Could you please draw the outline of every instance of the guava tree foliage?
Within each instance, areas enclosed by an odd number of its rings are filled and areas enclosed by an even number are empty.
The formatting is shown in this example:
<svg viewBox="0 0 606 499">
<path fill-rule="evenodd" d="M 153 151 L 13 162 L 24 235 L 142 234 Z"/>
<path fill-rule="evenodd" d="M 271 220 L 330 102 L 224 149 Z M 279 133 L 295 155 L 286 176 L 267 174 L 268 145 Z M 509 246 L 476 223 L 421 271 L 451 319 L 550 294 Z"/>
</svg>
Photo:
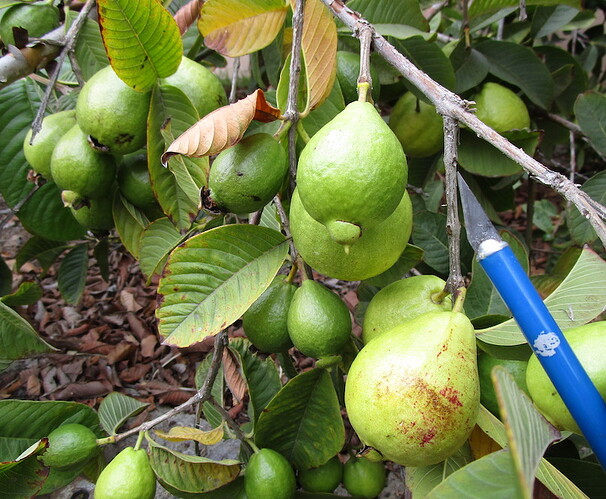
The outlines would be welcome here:
<svg viewBox="0 0 606 499">
<path fill-rule="evenodd" d="M 84 3 L 0 1 L 0 33 L 6 49 L 0 61 L 0 194 L 32 236 L 18 252 L 14 270 L 0 260 L 0 370 L 15 361 L 54 350 L 18 312 L 41 298 L 44 290 L 34 281 L 12 288 L 12 276 L 28 261 L 37 260 L 44 271 L 56 266 L 59 290 L 67 303 L 79 303 L 93 261 L 108 278 L 108 254 L 117 244 L 137 260 L 149 283 L 158 283 L 157 332 L 167 346 L 188 347 L 215 335 L 214 351 L 196 369 L 196 396 L 159 419 L 120 433 L 124 423 L 146 405 L 115 391 L 94 408 L 71 402 L 0 400 L 0 490 L 12 497 L 29 497 L 54 491 L 83 474 L 95 482 L 106 465 L 98 446 L 69 467 L 48 464 L 53 429 L 73 423 L 90 428 L 102 447 L 139 432 L 136 457 L 166 490 L 178 497 L 252 497 L 265 487 L 246 468 L 252 454 L 259 463 L 260 449 L 272 449 L 269 460 L 290 462 L 278 476 L 287 497 L 315 497 L 313 490 L 296 491 L 291 466 L 300 473 L 354 453 L 372 461 L 391 460 L 405 467 L 406 485 L 413 497 L 532 497 L 535 478 L 558 497 L 590 497 L 598 493 L 603 472 L 583 437 L 567 426 L 553 427 L 554 414 L 524 393 L 527 385 L 504 367 L 484 368 L 486 357 L 499 364 L 527 360 L 532 353 L 510 313 L 472 254 L 457 216 L 455 170 L 459 170 L 528 273 L 563 331 L 600 319 L 606 304 L 605 209 L 606 104 L 604 71 L 604 10 L 579 2 L 489 0 L 435 5 L 419 0 L 292 0 L 99 0 Z M 347 391 L 347 373 L 366 343 L 375 345 L 372 356 L 365 354 L 363 374 L 383 370 L 387 387 L 431 348 L 434 355 L 412 393 L 400 400 L 394 388 L 384 419 L 412 401 L 429 400 L 411 422 L 402 417 L 396 446 L 366 440 L 367 428 L 384 423 L 369 385 Z M 224 439 L 241 440 L 239 459 L 218 461 L 173 450 L 161 440 L 214 445 Z M 197 404 L 212 427 L 208 432 L 192 426 L 152 432 L 152 427 Z M 246 420 L 234 421 L 225 409 L 224 369 L 241 380 L 237 398 L 246 400 Z M 352 334 L 352 317 L 340 297 L 322 284 L 326 277 L 339 279 L 358 293 L 354 319 L 363 329 L 361 338 Z M 387 332 L 405 352 L 391 371 L 371 335 Z M 69 130 L 92 159 L 68 163 L 58 151 Z M 342 480 L 351 494 L 376 496 L 383 486 L 381 470 L 378 490 L 361 488 L 351 476 Z M 208 68 L 225 66 L 230 60 L 234 78 L 222 86 Z M 366 404 L 381 421 L 347 420 L 347 407 L 364 414 Z M 406 432 L 419 435 L 412 461 L 403 458 Z M 294 353 L 315 358 L 314 368 L 301 371 L 292 363 Z M 459 336 L 448 354 L 445 323 L 457 325 Z M 449 385 L 427 397 L 429 384 L 446 373 Z M 228 333 L 242 318 L 248 338 L 230 338 Z M 52 129 L 47 119 L 63 112 L 67 123 Z M 46 150 L 28 150 L 50 133 Z M 238 74 L 245 55 L 250 64 L 250 76 Z M 148 472 L 145 497 L 153 496 L 154 480 Z M 108 75 L 98 90 L 90 91 L 98 75 Z M 101 475 L 106 495 L 116 482 Z M 605 343 L 594 340 L 597 359 L 602 357 Z M 42 22 L 28 24 L 44 7 Z M 320 497 L 331 497 L 337 482 Z"/>
</svg>

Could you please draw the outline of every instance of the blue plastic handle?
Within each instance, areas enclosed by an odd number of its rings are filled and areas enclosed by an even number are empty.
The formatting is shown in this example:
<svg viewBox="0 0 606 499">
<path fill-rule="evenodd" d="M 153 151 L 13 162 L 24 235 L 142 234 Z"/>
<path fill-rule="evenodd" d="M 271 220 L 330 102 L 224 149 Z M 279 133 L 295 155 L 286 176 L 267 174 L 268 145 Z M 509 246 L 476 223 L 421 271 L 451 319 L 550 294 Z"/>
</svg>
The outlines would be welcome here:
<svg viewBox="0 0 606 499">
<path fill-rule="evenodd" d="M 509 246 L 506 246 L 479 261 L 513 315 L 533 350 L 600 462 L 604 469 L 606 462 L 606 404 L 585 371 L 547 308 Z"/>
</svg>

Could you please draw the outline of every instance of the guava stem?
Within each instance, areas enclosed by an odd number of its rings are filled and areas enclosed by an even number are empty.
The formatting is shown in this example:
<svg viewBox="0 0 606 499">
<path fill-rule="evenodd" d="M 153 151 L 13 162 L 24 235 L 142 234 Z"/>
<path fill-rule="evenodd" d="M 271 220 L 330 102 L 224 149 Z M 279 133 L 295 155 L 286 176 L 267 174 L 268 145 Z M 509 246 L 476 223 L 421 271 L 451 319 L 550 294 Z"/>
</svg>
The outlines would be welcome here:
<svg viewBox="0 0 606 499">
<path fill-rule="evenodd" d="M 298 268 L 296 262 L 293 262 L 293 265 L 292 265 L 289 273 L 286 279 L 286 282 L 290 284 L 291 283 L 292 283 L 296 275 Z"/>
<path fill-rule="evenodd" d="M 298 120 L 296 130 L 297 128 L 297 132 L 302 140 L 307 144 L 310 140 L 310 136 L 309 135 L 305 129 L 301 121 L 299 121 Z"/>
<path fill-rule="evenodd" d="M 465 300 L 466 292 L 466 288 L 464 287 L 459 287 L 455 292 L 455 302 L 452 308 L 453 313 L 454 312 L 458 312 L 463 313 L 463 305 Z"/>
<path fill-rule="evenodd" d="M 251 448 L 256 454 L 260 450 L 251 439 L 247 438 L 246 437 L 245 441 Z"/>
<path fill-rule="evenodd" d="M 135 450 L 139 450 L 142 443 L 143 439 L 145 435 L 145 431 L 140 431 L 138 435 L 138 437 L 136 443 L 134 447 Z"/>
<path fill-rule="evenodd" d="M 288 132 L 291 127 L 292 123 L 291 121 L 287 120 L 283 120 L 280 125 L 280 126 L 277 131 L 273 134 L 273 136 L 276 140 L 281 141 Z"/>
<path fill-rule="evenodd" d="M 111 444 L 115 443 L 115 439 L 116 440 L 114 435 L 104 438 L 98 439 L 97 438 L 96 442 L 98 446 L 102 446 L 104 445 Z"/>
<path fill-rule="evenodd" d="M 444 300 L 450 293 L 447 289 L 446 287 L 439 292 L 435 293 L 431 295 L 431 301 L 435 304 L 441 304 Z"/>
<path fill-rule="evenodd" d="M 358 83 L 357 87 L 358 91 L 358 101 L 361 102 L 367 102 L 370 88 L 370 84 L 367 82 L 360 82 L 362 83 Z"/>
</svg>

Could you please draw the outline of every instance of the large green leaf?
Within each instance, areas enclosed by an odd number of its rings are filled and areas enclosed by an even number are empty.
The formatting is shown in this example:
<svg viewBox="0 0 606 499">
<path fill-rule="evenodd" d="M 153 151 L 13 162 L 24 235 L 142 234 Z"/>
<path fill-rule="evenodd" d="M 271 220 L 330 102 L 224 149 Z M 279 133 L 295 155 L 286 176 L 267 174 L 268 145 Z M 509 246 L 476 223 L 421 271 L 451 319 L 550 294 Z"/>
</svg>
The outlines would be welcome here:
<svg viewBox="0 0 606 499">
<path fill-rule="evenodd" d="M 235 480 L 239 476 L 241 466 L 239 462 L 231 460 L 215 461 L 201 456 L 189 455 L 174 451 L 160 445 L 148 438 L 150 463 L 161 485 L 170 490 L 179 497 L 191 497 L 186 494 L 196 494 L 215 490 Z"/>
<path fill-rule="evenodd" d="M 135 90 L 144 91 L 151 89 L 159 78 L 168 77 L 176 71 L 182 59 L 183 47 L 178 26 L 171 15 L 158 0 L 98 0 L 97 4 L 102 38 L 111 64 L 116 73 L 121 79 Z"/>
<path fill-rule="evenodd" d="M 425 497 L 429 499 L 450 499 L 454 497 L 459 497 L 483 499 L 487 497 L 503 499 L 520 499 L 524 497 L 518 486 L 516 473 L 510 453 L 508 449 L 504 449 L 485 456 L 465 466 L 452 474 Z"/>
<path fill-rule="evenodd" d="M 334 386 L 327 371 L 317 368 L 298 375 L 289 381 L 270 402 L 259 417 L 255 430 L 255 443 L 260 447 L 269 447 L 281 453 L 298 469 L 305 469 L 322 465 L 342 448 L 345 436 L 343 420 Z"/>
<path fill-rule="evenodd" d="M 150 178 L 153 190 L 163 210 L 178 228 L 188 228 L 198 212 L 198 207 L 200 199 L 200 189 L 205 183 L 205 172 L 208 168 L 208 157 L 196 159 L 174 156 L 169 159 L 168 168 L 162 166 L 160 159 L 167 145 L 163 136 L 162 128 L 169 127 L 172 135 L 179 135 L 200 119 L 198 114 L 191 102 L 182 91 L 174 87 L 166 85 L 162 85 L 153 89 L 148 123 L 147 149 Z"/>
<path fill-rule="evenodd" d="M 521 486 L 526 497 L 532 497 L 532 493 L 537 469 L 543 455 L 548 446 L 553 442 L 561 438 L 560 432 L 547 422 L 534 406 L 531 400 L 519 387 L 507 369 L 501 365 L 493 368 L 491 376 L 493 380 L 505 426 L 508 431 L 511 453 Z"/>
<path fill-rule="evenodd" d="M 399 51 L 411 60 L 417 67 L 425 72 L 433 79 L 447 88 L 454 89 L 456 82 L 455 73 L 450 61 L 441 49 L 436 43 L 427 41 L 421 36 L 415 36 L 402 40 L 396 40 L 395 45 Z M 411 90 L 417 90 L 411 87 Z"/>
<path fill-rule="evenodd" d="M 69 241 L 82 238 L 86 231 L 75 219 L 68 208 L 63 205 L 58 187 L 53 183 L 47 183 L 40 188 L 19 210 L 18 216 L 24 228 L 31 233 L 49 240 L 58 241 Z"/>
<path fill-rule="evenodd" d="M 50 266 L 63 251 L 65 247 L 61 242 L 48 240 L 38 236 L 33 236 L 25 242 L 25 243 L 19 250 L 16 256 L 15 269 L 20 269 L 23 264 L 36 258 L 45 272 Z"/>
<path fill-rule="evenodd" d="M 20 456 L 18 460 L 0 463 L 0 487 L 3 497 L 12 498 L 26 498 L 35 497 L 37 493 L 41 490 L 49 473 L 49 469 L 44 466 L 37 456 L 48 447 L 48 440 L 42 440 L 34 444 L 24 455 Z"/>
<path fill-rule="evenodd" d="M 539 7 L 534 11 L 531 27 L 531 37 L 537 39 L 545 37 L 554 33 L 564 27 L 578 15 L 580 9 L 560 4 L 559 5 Z"/>
<path fill-rule="evenodd" d="M 590 249 L 584 249 L 570 273 L 552 294 L 543 301 L 559 326 L 563 330 L 584 324 L 593 319 L 603 312 L 606 301 L 606 288 L 603 284 L 606 280 L 606 262 Z M 498 325 L 484 329 L 476 330 L 477 337 L 487 343 L 499 345 L 517 345 L 527 342 L 513 318 Z"/>
<path fill-rule="evenodd" d="M 596 92 L 588 92 L 578 96 L 574 106 L 574 111 L 580 127 L 583 132 L 590 140 L 594 148 L 601 154 L 606 156 L 606 96 Z"/>
<path fill-rule="evenodd" d="M 567 208 L 568 222 L 568 227 L 573 241 L 580 245 L 594 242 L 597 238 L 597 234 L 587 219 L 580 212 L 574 205 Z M 585 182 L 581 188 L 581 190 L 588 194 L 591 198 L 603 205 L 606 203 L 606 171 L 601 171 Z"/>
<path fill-rule="evenodd" d="M 248 414 L 250 419 L 255 423 L 259 416 L 273 397 L 279 392 L 282 387 L 279 373 L 273 360 L 269 357 L 265 359 L 261 359 L 258 355 L 253 354 L 250 350 L 251 343 L 247 340 L 243 338 L 235 338 L 230 341 L 230 350 L 237 354 L 242 373 L 247 382 L 250 401 L 248 407 Z"/>
<path fill-rule="evenodd" d="M 129 418 L 138 414 L 150 404 L 144 403 L 118 392 L 112 392 L 103 399 L 99 407 L 98 414 L 101 425 L 106 432 L 111 435 L 115 435 L 122 424 Z"/>
<path fill-rule="evenodd" d="M 459 469 L 471 462 L 472 458 L 470 450 L 468 446 L 464 446 L 443 462 L 433 465 L 421 467 L 405 467 L 406 477 L 406 482 L 407 488 L 412 492 L 412 499 L 421 499 L 426 497 L 428 493 L 443 481 L 447 477 Z"/>
<path fill-rule="evenodd" d="M 139 254 L 139 261 L 142 272 L 150 279 L 155 274 L 161 274 L 162 269 L 168 258 L 169 254 L 181 240 L 182 236 L 177 229 L 168 218 L 161 218 L 156 220 L 146 227 L 141 236 Z"/>
<path fill-rule="evenodd" d="M 349 0 L 348 7 L 357 12 L 360 12 L 365 19 L 373 24 L 401 24 L 414 27 L 423 31 L 428 31 L 428 23 L 421 11 L 419 2 L 416 0 L 402 0 L 395 2 L 392 0 Z"/>
<path fill-rule="evenodd" d="M 533 103 L 548 110 L 554 97 L 554 82 L 548 69 L 531 48 L 511 42 L 492 40 L 487 40 L 478 44 L 475 48 L 485 56 L 488 63 L 489 72 L 501 79 L 518 87 L 524 92 Z"/>
<path fill-rule="evenodd" d="M 69 251 L 62 261 L 59 270 L 57 279 L 59 290 L 66 301 L 71 304 L 75 304 L 79 302 L 85 287 L 88 268 L 88 246 L 85 244 L 79 244 Z"/>
<path fill-rule="evenodd" d="M 135 258 L 139 258 L 139 254 L 140 241 L 143 233 L 149 222 L 145 214 L 127 200 L 117 191 L 114 197 L 112 209 L 113 216 L 117 230 L 121 240 L 125 247 Z"/>
<path fill-rule="evenodd" d="M 36 92 L 35 83 L 26 78 L 17 81 L 0 91 L 0 165 L 0 193 L 11 208 L 18 203 L 33 187 L 27 180 L 27 171 L 31 168 L 26 161 L 23 152 L 23 141 L 36 115 L 40 102 L 40 95 Z"/>
<path fill-rule="evenodd" d="M 455 71 L 456 83 L 454 90 L 458 95 L 480 84 L 486 77 L 488 73 L 488 64 L 483 54 L 473 48 L 467 47 L 463 39 L 461 40 L 451 53 L 449 57 Z"/>
<path fill-rule="evenodd" d="M 75 56 L 85 81 L 89 79 L 98 71 L 109 64 L 109 61 L 104 47 L 99 24 L 91 18 L 87 18 L 79 33 L 75 49 Z M 70 17 L 76 19 L 76 12 L 70 11 Z"/>
<path fill-rule="evenodd" d="M 40 285 L 36 282 L 27 281 L 21 283 L 16 291 L 10 294 L 4 295 L 0 299 L 3 303 L 11 307 L 30 305 L 41 299 L 43 295 L 43 291 Z"/>
<path fill-rule="evenodd" d="M 0 405 L 0 462 L 12 460 L 37 441 L 45 437 L 54 429 L 63 424 L 70 423 L 80 423 L 92 429 L 98 436 L 102 436 L 97 415 L 91 408 L 84 404 L 72 402 L 50 401 L 1 400 Z"/>
<path fill-rule="evenodd" d="M 465 313 L 471 320 L 484 315 L 494 315 L 511 316 L 510 312 L 486 273 L 475 257 L 472 263 L 472 280 L 467 291 L 465 301 Z M 529 268 L 528 253 L 522 243 L 513 235 L 505 231 L 501 231 L 500 235 L 510 246 L 526 273 Z"/>
<path fill-rule="evenodd" d="M 190 239 L 171 253 L 164 277 L 159 281 L 158 292 L 162 296 L 160 305 L 156 312 L 159 322 L 159 331 L 168 345 L 187 346 L 203 340 L 206 336 L 216 334 L 239 318 L 269 285 L 283 263 L 288 251 L 288 243 L 282 234 L 271 229 L 253 225 L 228 225 L 206 231 Z"/>
<path fill-rule="evenodd" d="M 56 350 L 39 337 L 37 333 L 33 328 L 26 320 L 4 303 L 0 302 L 0 360 L 5 361 L 10 361 L 41 353 L 51 352 Z"/>
<path fill-rule="evenodd" d="M 549 458 L 549 461 L 568 477 L 591 498 L 604 497 L 604 483 L 606 483 L 606 471 L 597 463 L 570 458 L 558 457 L 553 458 Z"/>
<path fill-rule="evenodd" d="M 519 4 L 518 0 L 474 0 L 469 9 L 469 15 L 471 18 L 488 13 L 494 12 L 507 7 L 517 7 Z M 567 5 L 580 9 L 582 8 L 581 1 L 579 0 L 527 0 L 525 5 L 544 5 L 548 6 Z"/>
</svg>

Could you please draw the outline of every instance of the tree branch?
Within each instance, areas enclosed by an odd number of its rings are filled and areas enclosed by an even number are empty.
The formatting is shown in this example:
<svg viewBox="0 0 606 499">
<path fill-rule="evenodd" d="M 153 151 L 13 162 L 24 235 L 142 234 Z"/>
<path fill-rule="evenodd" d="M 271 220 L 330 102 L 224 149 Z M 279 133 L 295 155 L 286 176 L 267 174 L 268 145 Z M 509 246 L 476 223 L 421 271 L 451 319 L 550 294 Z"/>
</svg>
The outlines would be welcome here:
<svg viewBox="0 0 606 499">
<path fill-rule="evenodd" d="M 356 36 L 363 25 L 369 25 L 373 30 L 374 48 L 386 61 L 394 67 L 409 81 L 427 96 L 441 115 L 450 117 L 464 124 L 478 135 L 516 162 L 539 181 L 555 190 L 575 206 L 591 223 L 602 243 L 606 248 L 606 225 L 604 221 L 603 210 L 596 208 L 595 201 L 564 176 L 550 170 L 503 137 L 476 117 L 469 109 L 469 103 L 436 82 L 413 64 L 380 35 L 363 19 L 339 0 L 322 0 L 336 17 L 345 23 Z"/>
</svg>

